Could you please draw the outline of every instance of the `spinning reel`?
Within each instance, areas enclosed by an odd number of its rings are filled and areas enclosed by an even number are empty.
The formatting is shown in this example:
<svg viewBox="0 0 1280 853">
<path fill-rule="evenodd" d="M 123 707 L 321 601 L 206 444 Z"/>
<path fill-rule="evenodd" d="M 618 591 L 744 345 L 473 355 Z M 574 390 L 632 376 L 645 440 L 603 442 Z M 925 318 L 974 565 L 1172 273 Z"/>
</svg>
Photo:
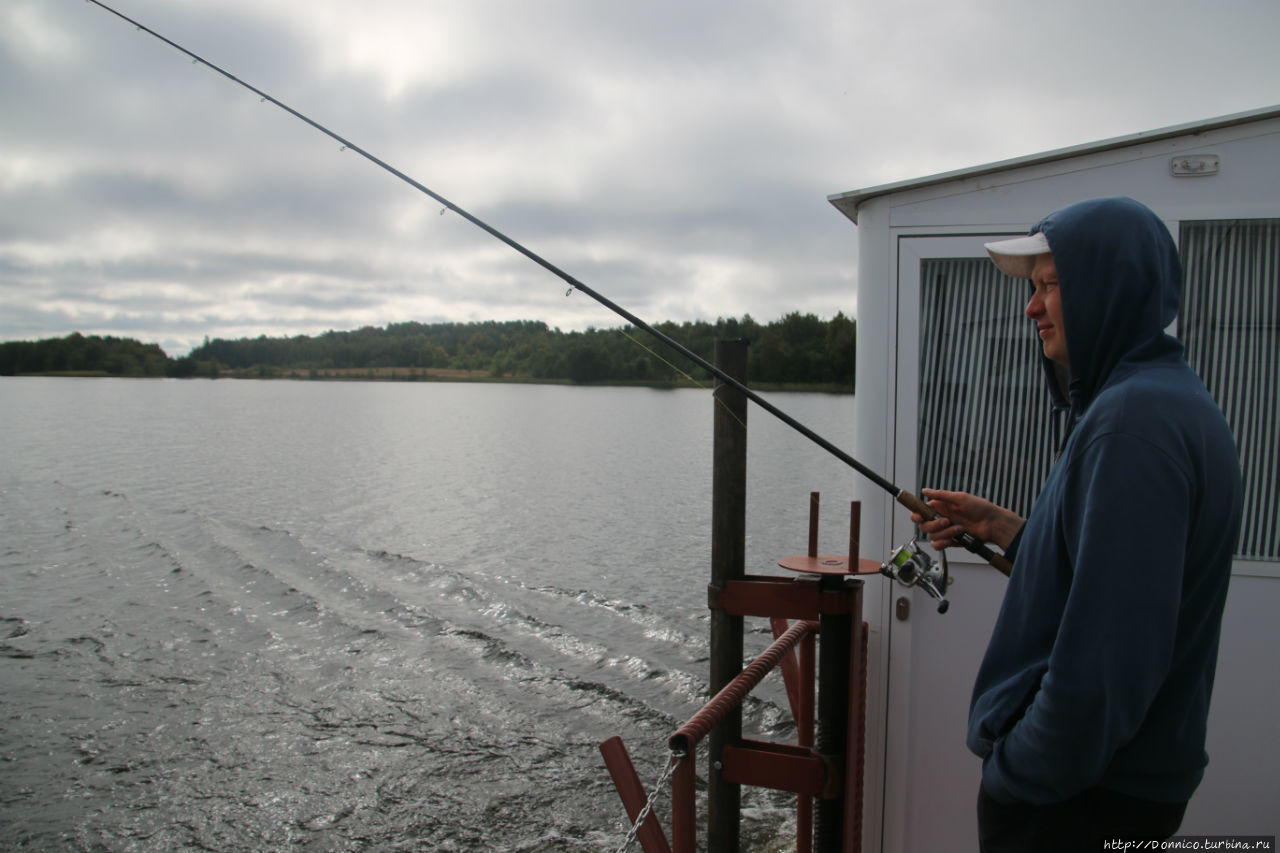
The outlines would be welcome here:
<svg viewBox="0 0 1280 853">
<path fill-rule="evenodd" d="M 789 570 L 821 575 L 881 574 L 907 587 L 919 586 L 938 602 L 938 613 L 945 613 L 949 608 L 946 592 L 950 582 L 946 551 L 941 551 L 940 564 L 925 552 L 914 537 L 906 544 L 892 551 L 888 561 L 877 565 L 873 559 L 862 560 L 857 557 L 861 511 L 859 501 L 851 502 L 849 556 L 818 555 L 818 520 L 819 492 L 810 492 L 809 551 L 807 556 L 791 556 L 779 560 L 779 566 Z"/>
<path fill-rule="evenodd" d="M 950 580 L 945 551 L 943 552 L 940 566 L 921 547 L 913 537 L 908 543 L 894 550 L 887 561 L 880 566 L 880 573 L 908 587 L 916 586 L 922 588 L 932 597 L 938 601 L 938 613 L 946 613 L 949 607 L 949 603 L 945 596 Z"/>
</svg>

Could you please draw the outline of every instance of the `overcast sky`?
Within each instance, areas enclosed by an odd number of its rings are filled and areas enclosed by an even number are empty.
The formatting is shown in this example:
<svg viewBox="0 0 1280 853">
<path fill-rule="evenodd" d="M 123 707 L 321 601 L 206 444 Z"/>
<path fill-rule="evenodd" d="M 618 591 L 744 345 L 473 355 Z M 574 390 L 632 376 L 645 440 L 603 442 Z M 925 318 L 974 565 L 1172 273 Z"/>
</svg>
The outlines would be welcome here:
<svg viewBox="0 0 1280 853">
<path fill-rule="evenodd" d="M 827 195 L 1280 104 L 1280 3 L 1275 0 L 1074 0 L 1064 3 L 855 0 L 631 0 L 107 0 L 112 6 L 366 148 L 650 322 L 750 315 L 767 322 L 792 311 L 852 314 L 857 230 L 826 201 Z M 208 337 L 309 334 L 392 322 L 539 319 L 564 329 L 619 326 L 623 321 L 457 216 L 311 128 L 85 0 L 5 0 L 0 6 L 0 341 L 86 333 L 136 337 L 180 356 Z"/>
</svg>

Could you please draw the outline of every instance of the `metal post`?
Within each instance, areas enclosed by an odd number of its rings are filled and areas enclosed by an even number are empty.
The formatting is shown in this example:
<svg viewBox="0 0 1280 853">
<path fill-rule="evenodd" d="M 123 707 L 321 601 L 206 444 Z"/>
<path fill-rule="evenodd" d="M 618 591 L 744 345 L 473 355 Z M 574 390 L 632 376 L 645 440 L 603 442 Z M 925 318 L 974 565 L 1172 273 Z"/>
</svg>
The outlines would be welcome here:
<svg viewBox="0 0 1280 853">
<path fill-rule="evenodd" d="M 747 398 L 732 386 L 718 381 L 714 393 L 712 547 L 712 589 L 722 588 L 727 581 L 742 579 L 745 573 L 745 517 L 747 438 Z M 721 764 L 721 753 L 725 745 L 737 745 L 741 739 L 741 711 L 738 707 L 710 732 L 709 742 L 707 850 L 711 853 L 739 850 L 740 815 L 740 786 L 725 782 L 717 769 Z M 741 671 L 743 656 L 743 619 L 713 606 L 710 629 L 710 690 L 714 696 Z M 716 341 L 715 366 L 739 382 L 745 383 L 747 370 L 747 342 L 743 340 Z"/>
<path fill-rule="evenodd" d="M 844 812 L 845 818 L 843 852 L 856 853 L 862 850 L 863 823 L 862 818 L 865 751 L 867 638 L 869 629 L 862 617 L 863 597 L 862 581 L 858 580 L 854 589 L 855 603 L 850 612 L 850 638 L 849 709 L 847 713 L 849 729 L 846 751 Z M 850 509 L 850 530 L 849 565 L 851 572 L 859 563 L 861 503 L 853 500 Z"/>
<path fill-rule="evenodd" d="M 815 722 L 814 718 L 816 665 L 815 660 L 815 635 L 810 635 L 803 640 L 798 648 L 800 679 L 802 690 L 799 713 L 796 718 L 798 746 L 812 749 L 814 745 Z M 799 794 L 797 804 L 797 853 L 806 853 L 813 850 L 813 818 L 814 802 L 812 797 L 805 794 Z"/>
<path fill-rule="evenodd" d="M 820 493 L 815 491 L 810 493 L 809 535 L 808 544 L 808 557 L 817 557 L 819 545 L 818 536 L 820 516 Z"/>
<path fill-rule="evenodd" d="M 672 819 L 673 849 L 674 853 L 696 853 L 696 743 L 672 774 Z"/>
<path fill-rule="evenodd" d="M 849 761 L 846 766 L 845 805 L 846 824 L 844 834 L 843 853 L 858 853 L 862 852 L 866 706 L 866 679 L 868 626 L 862 619 L 862 590 L 860 581 L 856 593 L 857 599 L 853 611 L 853 629 L 850 635 L 856 645 L 851 650 L 849 733 Z"/>
<path fill-rule="evenodd" d="M 818 691 L 816 751 L 829 762 L 829 775 L 843 782 L 845 762 L 848 754 L 848 723 L 851 623 L 849 614 L 824 614 L 820 615 L 820 628 L 818 644 Z M 836 785 L 834 790 L 817 800 L 815 814 L 814 850 L 820 853 L 835 853 L 841 849 L 844 831 L 844 806 L 843 785 Z M 840 575 L 826 575 L 821 578 L 822 589 L 836 592 L 844 590 L 845 577 Z"/>
<path fill-rule="evenodd" d="M 860 501 L 852 501 L 850 507 L 849 560 L 849 570 L 852 574 L 857 571 L 860 558 L 860 528 L 861 506 Z"/>
</svg>

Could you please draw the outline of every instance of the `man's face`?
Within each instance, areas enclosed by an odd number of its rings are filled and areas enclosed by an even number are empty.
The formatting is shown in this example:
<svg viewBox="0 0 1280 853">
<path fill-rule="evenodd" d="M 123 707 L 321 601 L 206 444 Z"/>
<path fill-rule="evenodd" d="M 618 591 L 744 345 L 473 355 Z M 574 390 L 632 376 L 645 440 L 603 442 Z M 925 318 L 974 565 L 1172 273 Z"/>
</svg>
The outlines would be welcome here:
<svg viewBox="0 0 1280 853">
<path fill-rule="evenodd" d="M 1067 366 L 1067 348 L 1056 268 L 1051 253 L 1037 255 L 1031 278 L 1035 290 L 1025 309 L 1026 316 L 1036 323 L 1044 354 L 1049 360 Z"/>
</svg>

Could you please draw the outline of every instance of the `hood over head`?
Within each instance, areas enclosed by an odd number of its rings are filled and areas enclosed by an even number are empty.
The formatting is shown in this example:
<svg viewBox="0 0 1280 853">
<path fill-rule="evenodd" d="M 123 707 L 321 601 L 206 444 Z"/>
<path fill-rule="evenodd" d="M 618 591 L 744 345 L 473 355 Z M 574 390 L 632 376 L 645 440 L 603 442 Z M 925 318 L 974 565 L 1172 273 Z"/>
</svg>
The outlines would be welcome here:
<svg viewBox="0 0 1280 853">
<path fill-rule="evenodd" d="M 1030 230 L 1031 235 L 1042 233 L 1049 244 L 1058 276 L 1069 363 L 1069 395 L 1073 410 L 1082 411 L 1122 360 L 1142 360 L 1182 350 L 1182 344 L 1163 331 L 1176 319 L 1181 303 L 1182 271 L 1178 251 L 1166 226 L 1149 208 L 1128 197 L 1109 197 L 1078 202 L 1046 216 Z M 1053 379 L 1052 363 L 1044 359 L 1049 377 Z"/>
</svg>

